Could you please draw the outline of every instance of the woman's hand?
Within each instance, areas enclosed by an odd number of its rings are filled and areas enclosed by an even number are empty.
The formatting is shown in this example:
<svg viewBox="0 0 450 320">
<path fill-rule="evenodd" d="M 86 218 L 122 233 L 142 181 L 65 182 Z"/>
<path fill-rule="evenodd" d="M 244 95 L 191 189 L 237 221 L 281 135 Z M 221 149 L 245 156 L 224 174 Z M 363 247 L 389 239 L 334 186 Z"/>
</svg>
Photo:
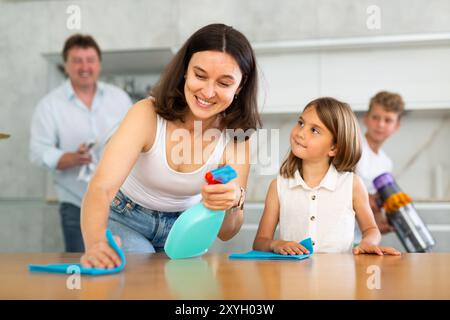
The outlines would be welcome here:
<svg viewBox="0 0 450 320">
<path fill-rule="evenodd" d="M 294 255 L 305 254 L 309 254 L 309 250 L 305 248 L 305 247 L 294 241 L 275 240 L 271 243 L 270 248 L 273 252 L 278 253 L 284 255 Z"/>
<path fill-rule="evenodd" d="M 239 199 L 241 190 L 238 184 L 235 180 L 233 180 L 225 184 L 220 184 L 204 185 L 201 190 L 203 201 L 204 206 L 211 210 L 227 210 L 238 204 Z"/>
<path fill-rule="evenodd" d="M 81 258 L 81 263 L 83 267 L 92 268 L 101 268 L 112 269 L 120 265 L 121 261 L 119 257 L 115 251 L 111 248 L 106 240 L 104 241 L 99 241 L 88 247 L 85 253 Z M 121 246 L 121 240 L 119 236 L 114 236 L 115 240 L 118 245 Z"/>
<path fill-rule="evenodd" d="M 396 248 L 379 246 L 362 241 L 361 242 L 358 246 L 353 249 L 353 254 L 357 255 L 360 254 L 369 254 L 386 255 L 384 254 L 398 256 L 402 254 L 397 250 L 395 249 Z"/>
</svg>

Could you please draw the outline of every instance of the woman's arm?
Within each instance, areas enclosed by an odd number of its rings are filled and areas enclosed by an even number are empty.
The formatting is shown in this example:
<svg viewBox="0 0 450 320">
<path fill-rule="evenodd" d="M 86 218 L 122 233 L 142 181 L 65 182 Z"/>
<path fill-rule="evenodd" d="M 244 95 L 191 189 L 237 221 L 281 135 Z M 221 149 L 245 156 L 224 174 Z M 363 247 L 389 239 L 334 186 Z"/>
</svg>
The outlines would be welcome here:
<svg viewBox="0 0 450 320">
<path fill-rule="evenodd" d="M 397 255 L 401 254 L 396 249 L 389 247 L 384 247 L 378 246 L 381 239 L 381 235 L 374 218 L 369 201 L 368 193 L 360 177 L 354 174 L 353 183 L 353 207 L 356 214 L 356 218 L 362 233 L 362 239 L 360 245 L 353 250 L 354 254 L 367 253 L 375 253 L 379 255 L 388 254 Z"/>
<path fill-rule="evenodd" d="M 132 106 L 118 129 L 107 144 L 94 176 L 89 184 L 87 192 L 84 197 L 81 212 L 81 228 L 85 245 L 86 254 L 80 259 L 83 265 L 89 267 L 112 267 L 120 263 L 119 258 L 112 249 L 108 246 L 105 235 L 109 211 L 109 206 L 116 193 L 125 180 L 137 160 L 140 153 L 144 151 L 149 150 L 155 138 L 156 128 L 156 117 L 151 100 L 143 100 Z"/>
</svg>

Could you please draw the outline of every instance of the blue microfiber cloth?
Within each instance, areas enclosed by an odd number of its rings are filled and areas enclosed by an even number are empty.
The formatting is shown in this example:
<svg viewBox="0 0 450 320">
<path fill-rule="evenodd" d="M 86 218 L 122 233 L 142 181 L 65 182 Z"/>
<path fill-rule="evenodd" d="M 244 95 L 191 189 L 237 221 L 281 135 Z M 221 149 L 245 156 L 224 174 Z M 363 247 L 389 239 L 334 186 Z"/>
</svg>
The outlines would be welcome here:
<svg viewBox="0 0 450 320">
<path fill-rule="evenodd" d="M 275 260 L 301 260 L 305 259 L 309 257 L 313 254 L 313 247 L 311 238 L 308 238 L 301 241 L 300 244 L 309 250 L 310 254 L 296 255 L 284 255 L 271 252 L 259 251 L 250 251 L 246 253 L 234 253 L 229 256 L 230 259 L 252 259 Z"/>
<path fill-rule="evenodd" d="M 74 267 L 80 269 L 80 274 L 85 275 L 91 275 L 91 276 L 112 274 L 117 273 L 124 269 L 126 263 L 125 256 L 121 248 L 117 244 L 114 240 L 113 236 L 110 230 L 108 228 L 106 231 L 106 237 L 109 244 L 116 252 L 119 256 L 121 260 L 121 264 L 113 269 L 89 268 L 82 267 L 81 264 L 57 264 L 41 265 L 37 265 L 29 264 L 29 271 L 33 272 L 61 273 L 68 274 L 69 267 L 72 271 Z"/>
</svg>

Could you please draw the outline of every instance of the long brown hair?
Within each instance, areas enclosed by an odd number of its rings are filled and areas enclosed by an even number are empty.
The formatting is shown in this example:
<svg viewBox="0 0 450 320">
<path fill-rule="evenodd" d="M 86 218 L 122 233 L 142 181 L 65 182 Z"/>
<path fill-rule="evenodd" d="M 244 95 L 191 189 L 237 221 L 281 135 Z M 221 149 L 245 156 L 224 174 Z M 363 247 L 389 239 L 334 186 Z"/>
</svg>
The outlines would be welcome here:
<svg viewBox="0 0 450 320">
<path fill-rule="evenodd" d="M 153 89 L 151 94 L 155 99 L 155 110 L 162 117 L 169 121 L 176 120 L 183 121 L 188 108 L 184 93 L 185 75 L 190 60 L 194 53 L 202 51 L 215 51 L 224 52 L 232 56 L 238 64 L 243 75 L 240 85 L 241 89 L 238 95 L 227 109 L 223 111 L 220 124 L 221 128 L 246 130 L 251 129 L 255 130 L 262 126 L 257 107 L 257 72 L 255 56 L 252 47 L 244 35 L 231 27 L 224 24 L 210 24 L 196 31 L 184 44 L 166 68 L 159 82 Z"/>
<path fill-rule="evenodd" d="M 361 144 L 360 129 L 356 117 L 348 104 L 329 97 L 322 97 L 309 102 L 305 107 L 303 111 L 311 107 L 314 107 L 320 120 L 332 134 L 333 138 L 333 142 L 337 147 L 337 152 L 335 156 L 331 158 L 331 162 L 339 172 L 346 171 L 354 171 L 358 162 L 361 157 Z M 302 159 L 295 156 L 291 149 L 280 169 L 280 175 L 286 178 L 292 178 L 297 169 L 301 172 L 302 164 Z"/>
</svg>

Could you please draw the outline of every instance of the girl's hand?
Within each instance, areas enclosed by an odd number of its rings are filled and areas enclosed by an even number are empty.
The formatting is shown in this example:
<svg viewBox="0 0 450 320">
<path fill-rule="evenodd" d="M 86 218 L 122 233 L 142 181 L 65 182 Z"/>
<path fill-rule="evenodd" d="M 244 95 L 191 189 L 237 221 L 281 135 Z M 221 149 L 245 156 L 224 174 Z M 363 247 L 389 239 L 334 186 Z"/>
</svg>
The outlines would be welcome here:
<svg viewBox="0 0 450 320">
<path fill-rule="evenodd" d="M 271 243 L 270 247 L 273 252 L 278 253 L 284 255 L 294 255 L 305 254 L 309 254 L 309 249 L 308 251 L 305 247 L 294 241 L 293 241 L 276 240 Z"/>
<path fill-rule="evenodd" d="M 95 243 L 87 249 L 85 253 L 81 258 L 81 263 L 83 267 L 91 268 L 95 268 L 112 269 L 115 267 L 120 265 L 121 261 L 119 257 L 115 251 L 111 248 L 106 240 L 104 241 L 100 241 Z M 121 246 L 121 240 L 119 236 L 114 236 L 115 240 L 118 245 Z"/>
<path fill-rule="evenodd" d="M 398 256 L 402 254 L 394 248 L 390 247 L 386 247 L 380 246 L 375 245 L 361 241 L 361 242 L 358 246 L 353 249 L 353 254 L 357 255 L 360 254 L 376 254 L 381 256 L 385 254 L 390 255 Z"/>
<path fill-rule="evenodd" d="M 239 200 L 241 190 L 238 184 L 234 179 L 226 184 L 222 184 L 204 185 L 201 190 L 203 201 L 204 206 L 211 210 L 226 210 L 231 208 L 237 204 Z"/>
</svg>

